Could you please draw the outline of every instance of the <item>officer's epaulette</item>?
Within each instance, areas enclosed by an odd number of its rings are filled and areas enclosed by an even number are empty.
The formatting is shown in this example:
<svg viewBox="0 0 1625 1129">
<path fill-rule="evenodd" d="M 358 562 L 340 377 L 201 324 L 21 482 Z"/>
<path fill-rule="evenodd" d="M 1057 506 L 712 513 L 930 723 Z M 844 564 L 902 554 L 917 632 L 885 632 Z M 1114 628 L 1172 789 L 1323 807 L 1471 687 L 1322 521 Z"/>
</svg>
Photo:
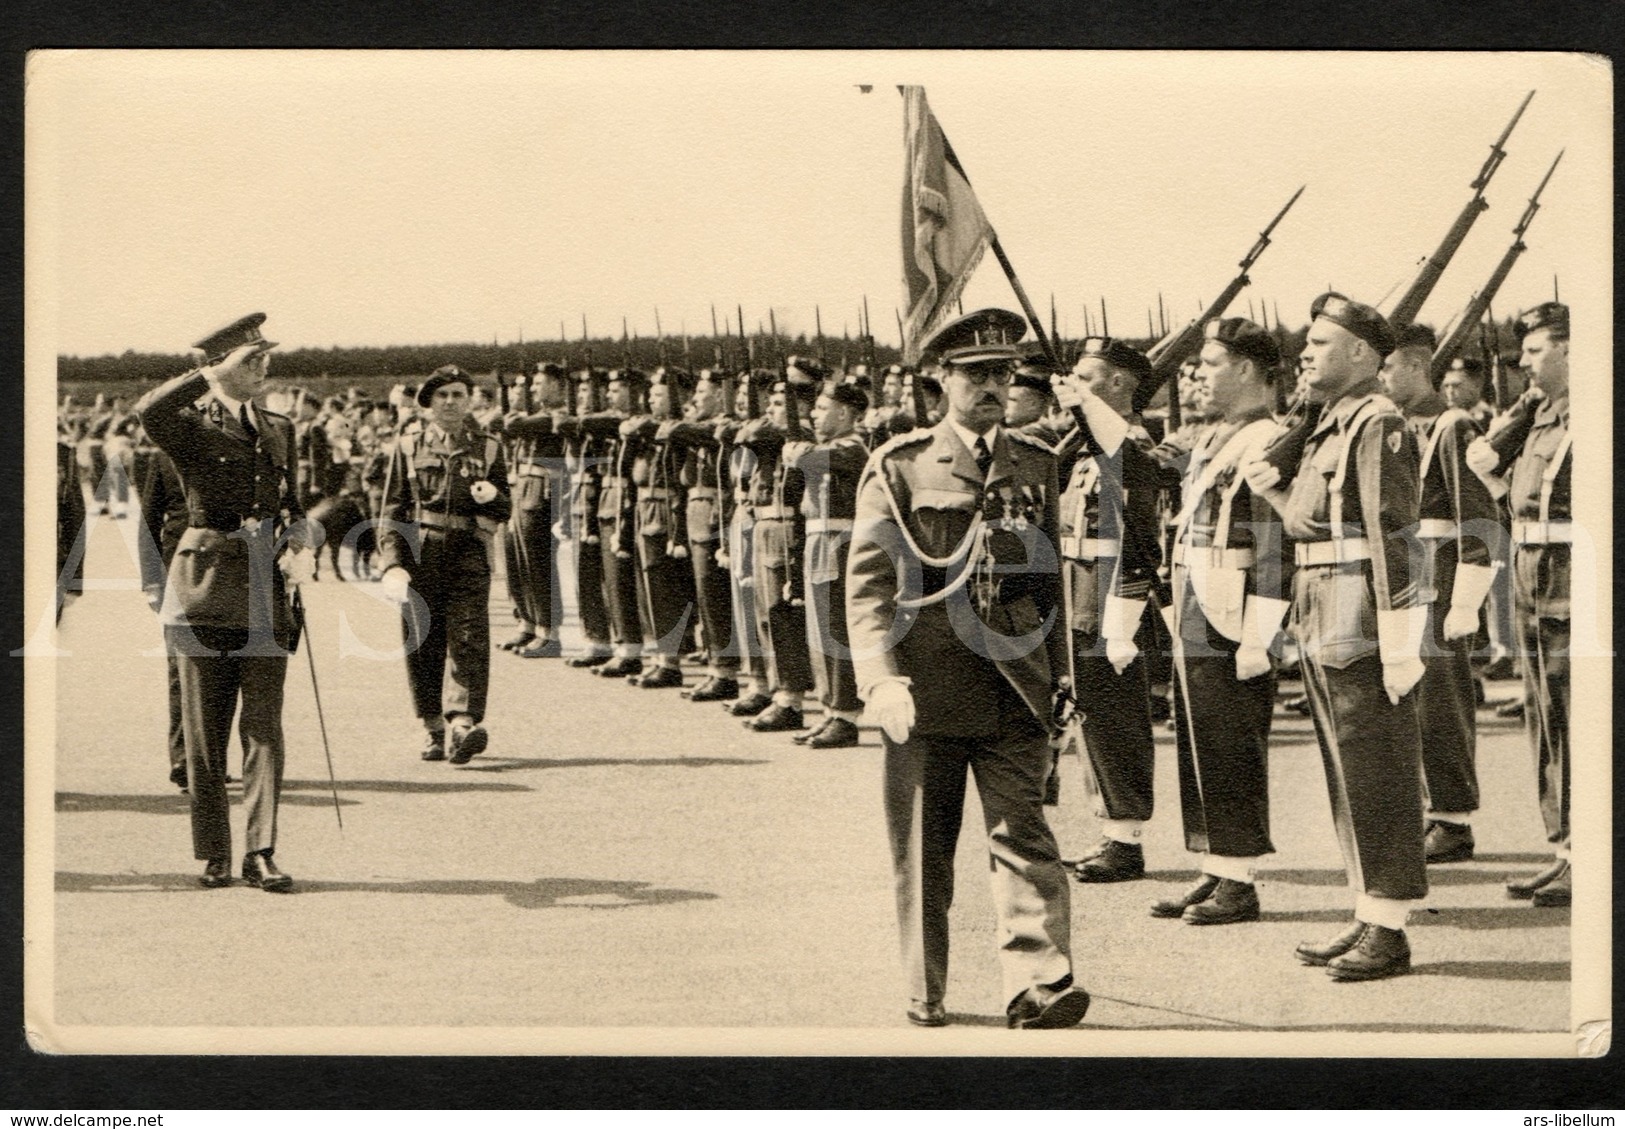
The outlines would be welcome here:
<svg viewBox="0 0 1625 1129">
<path fill-rule="evenodd" d="M 931 439 L 933 434 L 930 429 L 920 428 L 893 437 L 872 452 L 872 457 L 889 454 L 917 444 L 925 443 Z"/>
</svg>

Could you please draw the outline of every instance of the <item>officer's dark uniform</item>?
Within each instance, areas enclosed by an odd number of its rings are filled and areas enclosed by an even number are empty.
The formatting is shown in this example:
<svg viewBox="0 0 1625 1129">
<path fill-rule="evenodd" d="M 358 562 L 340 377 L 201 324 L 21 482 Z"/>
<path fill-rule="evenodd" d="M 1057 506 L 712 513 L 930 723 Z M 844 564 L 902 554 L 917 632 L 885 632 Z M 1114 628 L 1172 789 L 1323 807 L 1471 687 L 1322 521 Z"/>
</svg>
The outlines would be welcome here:
<svg viewBox="0 0 1625 1129">
<path fill-rule="evenodd" d="M 1066 670 L 1066 634 L 1052 629 L 1060 611 L 1056 462 L 1052 451 L 1018 433 L 998 427 L 983 468 L 947 419 L 934 427 L 897 438 L 875 451 L 862 477 L 848 571 L 848 620 L 860 692 L 871 705 L 883 684 L 908 679 L 916 720 L 905 742 L 884 735 L 885 807 L 893 861 L 903 960 L 916 1024 L 943 1024 L 955 847 L 959 835 L 967 768 L 974 773 L 984 813 L 1004 991 L 1011 1026 L 1069 1026 L 1081 1019 L 1089 997 L 1071 983 L 1069 886 L 1041 803 L 1050 765 L 1055 691 Z M 980 311 L 945 329 L 933 346 L 987 333 L 1009 336 L 1003 324 L 1025 324 L 1013 313 L 987 328 L 990 311 Z M 973 362 L 1017 356 L 1012 342 L 948 352 Z"/>
<path fill-rule="evenodd" d="M 806 540 L 804 555 L 807 633 L 822 701 L 828 711 L 825 724 L 803 742 L 813 748 L 840 747 L 857 743 L 855 720 L 860 707 L 846 624 L 846 567 L 855 512 L 858 483 L 870 453 L 856 432 L 793 452 L 788 447 L 785 456 L 803 476 L 805 487 L 801 504 Z M 830 396 L 861 411 L 864 400 L 862 392 L 852 385 L 837 385 Z"/>
<path fill-rule="evenodd" d="M 550 633 L 560 624 L 561 608 L 557 585 L 553 528 L 556 506 L 564 479 L 564 439 L 557 433 L 551 412 L 516 415 L 505 422 L 513 512 L 507 541 L 512 550 L 507 584 L 519 618 L 526 624 Z M 560 652 L 556 640 L 551 646 L 518 644 L 516 651 L 527 657 L 554 657 Z M 538 364 L 538 376 L 564 377 L 558 365 Z"/>
<path fill-rule="evenodd" d="M 658 437 L 661 421 L 647 415 L 623 425 L 622 434 L 631 458 L 630 474 L 636 494 L 635 522 L 639 617 L 643 624 L 646 647 L 655 654 L 659 668 L 634 679 L 637 686 L 650 689 L 676 687 L 683 683 L 678 664 L 687 638 L 691 638 L 695 619 L 694 575 L 682 526 L 686 523 L 686 506 L 674 448 Z M 691 373 L 664 365 L 650 376 L 650 385 L 667 387 L 674 415 L 679 413 L 694 383 Z"/>
<path fill-rule="evenodd" d="M 411 599 L 402 607 L 402 630 L 407 653 L 407 671 L 415 711 L 431 735 L 461 714 L 479 726 L 486 712 L 490 659 L 489 606 L 493 531 L 512 511 L 500 442 L 469 419 L 460 434 L 449 435 L 433 422 L 399 439 L 387 473 L 380 551 L 381 568 L 404 567 L 420 603 Z M 464 374 L 440 372 L 425 382 L 418 394 L 420 405 L 427 406 L 435 389 L 453 381 L 472 384 Z M 490 502 L 476 503 L 471 488 L 486 481 L 497 491 Z"/>
<path fill-rule="evenodd" d="M 1066 482 L 1060 504 L 1060 550 L 1071 595 L 1071 628 L 1078 698 L 1085 706 L 1083 730 L 1097 817 L 1102 822 L 1106 840 L 1073 871 L 1079 881 L 1104 882 L 1138 878 L 1145 874 L 1140 827 L 1152 817 L 1154 750 L 1145 654 L 1141 651 L 1119 675 L 1105 653 L 1106 638 L 1112 629 L 1125 630 L 1128 638 L 1142 638 L 1143 611 L 1161 558 L 1158 534 L 1158 467 L 1143 445 L 1130 438 L 1108 453 L 1092 437 L 1076 428 L 1061 440 L 1058 456 Z M 1135 399 L 1148 399 L 1152 391 L 1149 363 L 1142 354 L 1119 341 L 1092 337 L 1088 342 L 1105 361 L 1138 377 Z M 1118 607 L 1131 608 L 1134 622 L 1113 626 L 1106 615 Z"/>
<path fill-rule="evenodd" d="M 566 661 L 571 667 L 590 668 L 608 662 L 611 645 L 611 626 L 597 515 L 603 487 L 604 472 L 603 441 L 581 429 L 580 418 L 597 410 L 606 373 L 589 367 L 577 373 L 576 414 L 562 418 L 555 427 L 564 441 L 571 486 L 567 536 L 572 541 L 576 567 L 577 611 L 585 645 L 583 653 Z"/>
<path fill-rule="evenodd" d="M 672 420 L 661 425 L 659 438 L 669 446 L 678 462 L 678 477 L 686 501 L 685 528 L 694 581 L 695 599 L 707 646 L 710 667 L 708 680 L 695 688 L 689 699 L 696 701 L 723 701 L 737 698 L 741 651 L 735 632 L 731 591 L 731 570 L 720 562 L 728 559 L 725 552 L 722 494 L 727 489 L 721 464 L 723 446 L 719 437 L 719 420 L 711 419 L 690 421 Z M 718 370 L 701 372 L 701 379 L 720 386 L 727 378 Z"/>
<path fill-rule="evenodd" d="M 137 479 L 144 531 L 139 544 L 139 560 L 143 590 L 156 600 L 155 606 L 162 607 L 166 576 L 181 538 L 189 523 L 185 492 L 173 460 L 155 447 L 141 462 L 142 476 Z M 187 779 L 179 663 L 174 653 L 166 658 L 169 714 L 168 745 L 171 769 L 170 781 L 186 789 Z"/>
<path fill-rule="evenodd" d="M 239 732 L 243 747 L 244 805 L 247 811 L 245 877 L 259 879 L 258 856 L 269 857 L 276 847 L 276 820 L 284 757 L 281 708 L 288 651 L 293 642 L 292 613 L 276 558 L 283 538 L 304 540 L 293 525 L 304 517 L 296 487 L 296 456 L 293 424 L 287 417 L 245 405 L 248 427 L 216 397 L 200 409 L 193 406 L 210 391 L 206 375 L 196 370 L 169 380 L 140 399 L 136 410 L 148 435 L 174 462 L 186 495 L 188 526 L 176 544 L 160 615 L 169 652 L 178 658 L 195 858 L 210 860 L 205 885 L 226 885 L 231 851 L 230 811 L 225 787 L 229 733 L 241 698 Z M 212 334 L 194 347 L 220 358 L 243 344 L 271 345 L 258 332 L 265 315 L 256 313 Z"/>
</svg>

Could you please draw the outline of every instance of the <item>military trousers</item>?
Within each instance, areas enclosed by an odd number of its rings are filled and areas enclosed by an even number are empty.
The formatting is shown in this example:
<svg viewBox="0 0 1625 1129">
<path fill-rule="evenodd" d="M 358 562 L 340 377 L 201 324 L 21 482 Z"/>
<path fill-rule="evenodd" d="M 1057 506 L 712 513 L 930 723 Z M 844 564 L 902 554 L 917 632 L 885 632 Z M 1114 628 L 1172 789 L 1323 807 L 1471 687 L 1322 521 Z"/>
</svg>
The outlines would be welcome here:
<svg viewBox="0 0 1625 1129">
<path fill-rule="evenodd" d="M 638 564 L 640 571 L 637 595 L 646 646 L 667 660 L 675 660 L 683 651 L 686 637 L 691 637 L 695 618 L 695 586 L 693 568 L 688 558 L 672 558 L 667 551 L 667 533 L 662 530 L 654 534 L 641 534 L 638 538 Z"/>
<path fill-rule="evenodd" d="M 1453 589 L 1456 566 L 1455 545 L 1441 546 L 1434 559 L 1435 589 L 1439 595 L 1429 607 L 1428 648 L 1424 653 L 1425 672 L 1417 690 L 1421 732 L 1426 735 L 1422 752 L 1427 808 L 1432 811 L 1462 814 L 1475 812 L 1479 805 L 1479 788 L 1476 773 L 1476 682 L 1470 659 L 1475 641 L 1471 635 L 1450 642 L 1444 638 L 1444 621 L 1449 612 L 1448 598 Z"/>
<path fill-rule="evenodd" d="M 742 669 L 751 678 L 767 681 L 766 660 L 757 621 L 754 567 L 754 518 L 747 506 L 739 505 L 735 510 L 728 529 L 731 616 L 734 629 L 734 645 L 740 656 Z"/>
<path fill-rule="evenodd" d="M 605 601 L 609 618 L 611 639 L 618 646 L 641 647 L 643 639 L 642 625 L 639 616 L 639 567 L 635 558 L 623 559 L 616 553 L 618 518 L 598 518 L 600 558 L 604 580 Z"/>
<path fill-rule="evenodd" d="M 1334 824 L 1352 889 L 1384 899 L 1408 900 L 1424 898 L 1428 889 L 1425 865 L 1420 728 L 1416 688 L 1392 704 L 1385 691 L 1367 570 L 1363 564 L 1299 568 L 1294 578 L 1294 621 L 1298 626 L 1303 678 L 1326 774 Z M 1335 628 L 1323 638 L 1324 625 L 1342 623 L 1355 632 L 1351 635 Z"/>
<path fill-rule="evenodd" d="M 583 636 L 588 647 L 603 647 L 609 645 L 611 634 L 604 570 L 599 544 L 587 540 L 588 533 L 596 527 L 592 520 L 576 520 L 573 543 L 576 565 L 577 611 Z"/>
<path fill-rule="evenodd" d="M 1043 789 L 1051 757 L 1046 733 L 1025 704 L 1000 677 L 1001 697 L 996 730 L 981 737 L 914 736 L 899 745 L 883 735 L 885 808 L 893 867 L 902 960 L 909 997 L 932 1002 L 943 1001 L 949 962 L 949 914 L 954 892 L 954 854 L 961 827 L 967 770 L 974 776 L 984 814 L 1004 1002 L 1008 1002 L 1031 986 L 1053 984 L 1070 973 L 1070 892 L 1056 843 L 1042 810 Z M 956 654 L 951 661 L 986 661 Z"/>
<path fill-rule="evenodd" d="M 1146 821 L 1152 817 L 1155 748 L 1151 725 L 1146 658 L 1142 651 L 1119 675 L 1105 656 L 1103 641 L 1093 632 L 1073 632 L 1077 700 L 1084 713 L 1082 728 L 1090 767 L 1089 777 L 1095 816 L 1100 819 Z"/>
<path fill-rule="evenodd" d="M 711 672 L 717 676 L 735 677 L 740 669 L 740 650 L 735 637 L 730 569 L 722 567 L 717 558 L 719 543 L 716 539 L 691 540 L 689 546 L 693 572 L 695 599 L 706 642 Z"/>
<path fill-rule="evenodd" d="M 245 853 L 275 850 L 278 805 L 284 770 L 284 740 L 281 720 L 287 655 L 233 654 L 247 646 L 249 631 L 199 627 L 165 629 L 166 641 L 178 674 L 194 855 L 197 859 L 231 859 L 232 849 L 229 800 L 226 792 L 227 758 L 232 722 L 236 714 L 243 753 L 243 782 L 246 817 Z"/>
<path fill-rule="evenodd" d="M 1521 602 L 1518 616 L 1524 670 L 1525 726 L 1530 742 L 1536 773 L 1537 795 L 1548 842 L 1566 848 L 1570 839 L 1570 688 L 1569 671 L 1570 621 L 1564 618 L 1538 616 L 1528 609 L 1527 602 Z"/>
<path fill-rule="evenodd" d="M 849 544 L 844 542 L 832 551 L 824 569 L 815 572 L 815 559 L 809 553 L 805 586 L 806 594 L 807 630 L 814 666 L 814 674 L 821 702 L 830 710 L 853 712 L 861 709 L 851 654 L 846 614 L 845 566 Z"/>
<path fill-rule="evenodd" d="M 792 605 L 784 596 L 785 587 L 791 576 L 790 539 L 793 535 L 792 523 L 777 519 L 756 521 L 753 531 L 753 573 L 758 636 L 765 644 L 766 675 L 773 690 L 804 694 L 815 687 L 804 609 Z"/>
<path fill-rule="evenodd" d="M 422 602 L 409 600 L 402 608 L 402 627 L 409 681 L 416 715 L 425 720 L 468 714 L 476 724 L 483 720 L 487 701 L 490 656 L 489 611 L 491 564 L 484 535 L 474 532 L 425 529 L 419 558 L 407 565 L 413 591 Z"/>
<path fill-rule="evenodd" d="M 551 630 L 559 625 L 562 610 L 557 597 L 555 546 L 552 530 L 553 514 L 551 499 L 545 497 L 533 508 L 515 509 L 508 530 L 509 559 L 508 588 L 516 609 L 525 621 L 538 627 Z"/>
<path fill-rule="evenodd" d="M 168 711 L 168 732 L 167 743 L 171 768 L 185 766 L 186 760 L 184 734 L 185 730 L 181 691 L 180 666 L 176 655 L 166 655 Z"/>
<path fill-rule="evenodd" d="M 1274 851 L 1270 834 L 1268 775 L 1268 748 L 1277 680 L 1274 670 L 1244 682 L 1236 678 L 1235 656 L 1240 646 L 1211 627 L 1181 569 L 1175 578 L 1179 639 L 1174 648 L 1176 747 L 1185 845 L 1189 851 L 1233 858 L 1256 858 Z"/>
</svg>

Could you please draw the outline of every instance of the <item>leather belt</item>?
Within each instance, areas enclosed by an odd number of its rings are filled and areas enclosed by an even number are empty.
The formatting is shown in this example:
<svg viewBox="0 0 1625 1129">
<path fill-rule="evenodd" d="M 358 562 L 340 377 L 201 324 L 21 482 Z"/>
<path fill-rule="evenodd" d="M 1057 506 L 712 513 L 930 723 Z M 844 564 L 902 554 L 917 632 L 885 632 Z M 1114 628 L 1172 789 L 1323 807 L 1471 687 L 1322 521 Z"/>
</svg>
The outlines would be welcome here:
<svg viewBox="0 0 1625 1129">
<path fill-rule="evenodd" d="M 520 477 L 541 478 L 547 478 L 549 473 L 547 468 L 541 464 L 526 463 L 521 465 L 519 471 Z"/>
<path fill-rule="evenodd" d="M 667 500 L 671 498 L 672 492 L 669 488 L 640 486 L 637 491 L 640 499 L 653 500 Z"/>
<path fill-rule="evenodd" d="M 245 531 L 252 535 L 257 535 L 263 531 L 267 531 L 266 527 L 270 525 L 272 519 L 266 518 L 242 517 L 238 526 L 224 526 L 205 523 L 197 525 L 192 525 L 188 528 L 209 529 L 222 534 L 229 535 Z"/>
<path fill-rule="evenodd" d="M 1572 522 L 1566 520 L 1545 522 L 1533 521 L 1513 521 L 1510 534 L 1515 545 L 1567 544 L 1573 542 Z"/>
<path fill-rule="evenodd" d="M 798 511 L 792 508 L 783 506 L 759 505 L 752 508 L 754 515 L 758 521 L 765 520 L 792 520 L 798 516 Z"/>
<path fill-rule="evenodd" d="M 1294 547 L 1296 563 L 1300 566 L 1331 565 L 1368 560 L 1372 557 L 1369 542 L 1363 537 L 1296 543 Z"/>
<path fill-rule="evenodd" d="M 426 512 L 418 514 L 417 523 L 427 528 L 449 531 L 465 531 L 474 528 L 474 522 L 472 518 L 464 516 L 430 512 Z"/>
<path fill-rule="evenodd" d="M 1437 518 L 1424 518 L 1419 520 L 1416 530 L 1416 534 L 1419 538 L 1430 539 L 1447 539 L 1452 538 L 1456 535 L 1457 529 L 1456 523 L 1449 519 Z"/>
<path fill-rule="evenodd" d="M 715 500 L 718 496 L 718 492 L 716 488 L 706 487 L 695 487 L 688 490 L 688 498 L 690 501 L 703 500 Z"/>
<path fill-rule="evenodd" d="M 1073 536 L 1062 536 L 1061 541 L 1061 552 L 1064 557 L 1074 560 L 1092 560 L 1118 557 L 1121 553 L 1121 541 L 1113 539 L 1104 539 Z"/>
<path fill-rule="evenodd" d="M 854 520 L 849 518 L 808 518 L 806 522 L 806 530 L 809 535 L 817 533 L 824 534 L 838 532 L 851 531 L 854 527 Z"/>
<path fill-rule="evenodd" d="M 1173 548 L 1171 559 L 1173 564 L 1188 567 L 1202 562 L 1211 568 L 1228 569 L 1244 569 L 1252 567 L 1256 561 L 1255 549 L 1246 547 L 1232 548 L 1208 545 L 1189 545 L 1178 541 Z"/>
</svg>

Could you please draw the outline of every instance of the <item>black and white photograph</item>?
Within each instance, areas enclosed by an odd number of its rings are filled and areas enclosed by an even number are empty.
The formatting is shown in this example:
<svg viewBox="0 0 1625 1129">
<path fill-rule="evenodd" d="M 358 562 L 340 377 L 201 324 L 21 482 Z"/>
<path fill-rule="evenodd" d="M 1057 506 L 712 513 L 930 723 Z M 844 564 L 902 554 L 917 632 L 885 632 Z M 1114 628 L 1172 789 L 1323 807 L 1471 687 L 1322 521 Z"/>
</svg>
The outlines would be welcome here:
<svg viewBox="0 0 1625 1129">
<path fill-rule="evenodd" d="M 1597 1058 L 1611 1043 L 1613 75 L 1607 58 L 1560 52 L 403 51 L 36 50 L 26 65 L 25 618 L 25 1033 L 40 1054 L 1035 1056 Z"/>
</svg>

